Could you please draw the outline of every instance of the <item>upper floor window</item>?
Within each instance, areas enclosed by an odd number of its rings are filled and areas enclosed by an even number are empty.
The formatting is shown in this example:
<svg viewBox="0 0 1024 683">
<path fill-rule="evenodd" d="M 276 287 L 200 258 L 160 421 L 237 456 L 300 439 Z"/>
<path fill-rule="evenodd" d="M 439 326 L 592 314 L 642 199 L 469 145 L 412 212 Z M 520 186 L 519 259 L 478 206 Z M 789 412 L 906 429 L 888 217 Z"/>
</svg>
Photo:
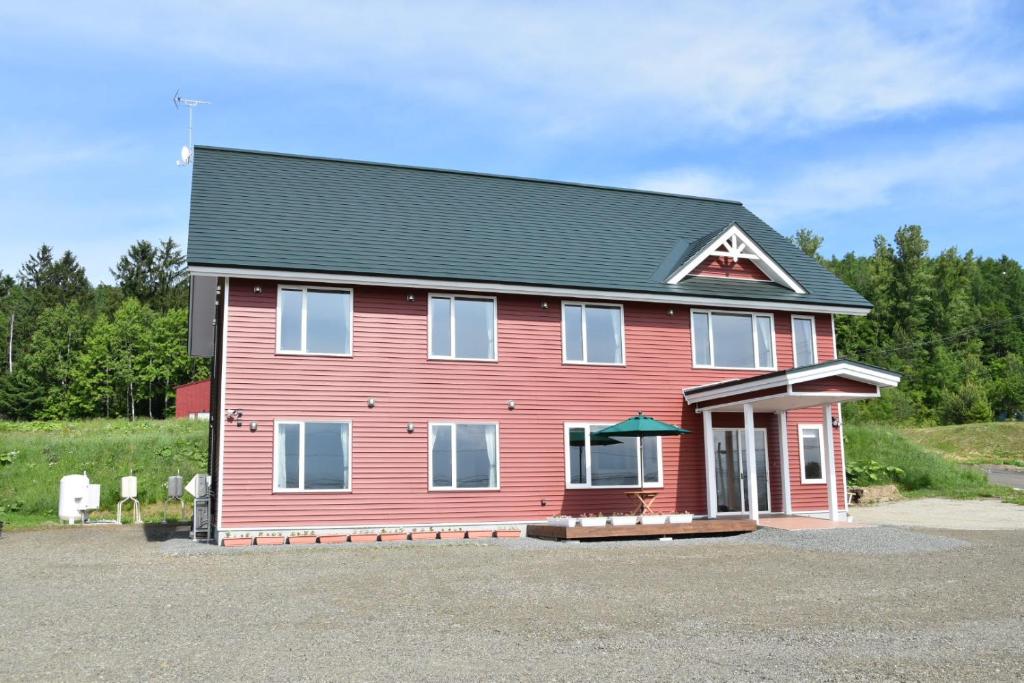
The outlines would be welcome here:
<svg viewBox="0 0 1024 683">
<path fill-rule="evenodd" d="M 431 423 L 430 428 L 430 489 L 498 489 L 498 425 L 493 423 Z"/>
<path fill-rule="evenodd" d="M 813 316 L 792 316 L 792 326 L 794 353 L 794 367 L 800 367 L 817 363 L 817 356 L 815 326 L 815 320 Z"/>
<path fill-rule="evenodd" d="M 430 295 L 428 319 L 429 335 L 429 358 L 476 360 L 495 360 L 497 327 L 496 308 L 496 299 L 492 297 L 473 297 L 438 295 Z"/>
<path fill-rule="evenodd" d="M 278 292 L 278 352 L 283 353 L 335 355 L 351 355 L 352 337 L 352 290 L 296 286 L 280 286 Z"/>
<path fill-rule="evenodd" d="M 351 426 L 350 422 L 314 421 L 277 421 L 274 474 L 274 491 L 351 491 L 350 468 L 350 440 Z"/>
<path fill-rule="evenodd" d="M 693 310 L 692 315 L 692 335 L 694 366 L 729 369 L 775 369 L 773 318 L 771 314 L 739 313 L 734 312 Z"/>
<path fill-rule="evenodd" d="M 624 342 L 623 310 L 620 305 L 577 303 L 565 302 L 563 306 L 563 334 L 564 362 L 569 363 L 622 365 L 625 361 Z"/>
<path fill-rule="evenodd" d="M 658 487 L 662 485 L 661 438 L 653 436 L 644 437 L 642 465 L 638 437 L 604 437 L 595 433 L 611 425 L 605 424 L 567 423 L 565 427 L 566 449 L 566 483 L 568 488 L 591 488 L 639 487 L 642 470 L 643 486 Z"/>
</svg>

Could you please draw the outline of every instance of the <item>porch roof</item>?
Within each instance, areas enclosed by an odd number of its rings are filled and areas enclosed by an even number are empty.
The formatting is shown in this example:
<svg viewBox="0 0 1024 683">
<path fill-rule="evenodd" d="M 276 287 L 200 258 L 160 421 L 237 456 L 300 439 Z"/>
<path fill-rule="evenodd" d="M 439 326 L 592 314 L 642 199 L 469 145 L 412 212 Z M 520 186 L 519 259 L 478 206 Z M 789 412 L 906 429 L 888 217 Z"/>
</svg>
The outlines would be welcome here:
<svg viewBox="0 0 1024 683">
<path fill-rule="evenodd" d="M 692 387 L 683 390 L 685 401 L 699 412 L 707 410 L 727 412 L 741 412 L 744 404 L 753 404 L 757 410 L 770 412 L 879 397 L 881 388 L 897 386 L 901 378 L 900 374 L 875 366 L 855 361 L 838 359 L 807 366 L 773 372 L 752 377 Z"/>
</svg>

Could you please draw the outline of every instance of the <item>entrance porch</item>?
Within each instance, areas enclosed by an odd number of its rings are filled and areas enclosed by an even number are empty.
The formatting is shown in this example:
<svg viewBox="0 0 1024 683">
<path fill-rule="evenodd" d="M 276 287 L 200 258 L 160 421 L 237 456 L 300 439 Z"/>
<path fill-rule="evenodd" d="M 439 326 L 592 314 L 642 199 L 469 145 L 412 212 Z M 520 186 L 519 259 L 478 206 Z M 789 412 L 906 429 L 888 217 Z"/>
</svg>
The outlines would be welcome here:
<svg viewBox="0 0 1024 683">
<path fill-rule="evenodd" d="M 834 522 L 846 517 L 845 482 L 845 460 L 842 443 L 841 402 L 878 398 L 881 388 L 898 386 L 900 375 L 877 367 L 851 361 L 837 360 L 748 378 L 684 389 L 685 401 L 702 415 L 708 520 L 724 517 L 745 517 L 756 523 L 762 514 L 768 513 L 825 515 Z"/>
</svg>

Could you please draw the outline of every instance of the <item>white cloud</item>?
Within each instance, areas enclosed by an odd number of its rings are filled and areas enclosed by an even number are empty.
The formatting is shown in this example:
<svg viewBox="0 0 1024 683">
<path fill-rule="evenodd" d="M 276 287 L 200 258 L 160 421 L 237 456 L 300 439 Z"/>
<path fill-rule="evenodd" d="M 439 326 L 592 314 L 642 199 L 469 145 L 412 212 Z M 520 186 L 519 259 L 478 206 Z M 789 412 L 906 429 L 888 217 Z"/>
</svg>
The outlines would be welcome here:
<svg viewBox="0 0 1024 683">
<path fill-rule="evenodd" d="M 1024 180 L 1024 125 L 1001 125 L 966 131 L 953 138 L 896 152 L 873 151 L 859 156 L 811 161 L 783 173 L 770 173 L 756 177 L 725 169 L 682 167 L 645 175 L 628 182 L 631 186 L 683 194 L 698 194 L 739 199 L 769 222 L 781 222 L 818 215 L 835 215 L 890 205 L 905 200 L 908 194 L 917 193 L 929 197 L 929 202 L 937 206 L 968 203 L 978 208 L 1019 202 L 1019 188 Z"/>
<path fill-rule="evenodd" d="M 287 3 L 176 3 L 157 10 L 147 3 L 114 3 L 76 13 L 45 3 L 9 3 L 0 13 L 10 30 L 40 33 L 152 60 L 199 60 L 245 68 L 278 70 L 419 93 L 478 109 L 510 113 L 532 132 L 558 136 L 585 135 L 624 126 L 665 137 L 755 134 L 769 130 L 794 134 L 949 106 L 992 108 L 1024 86 L 1022 60 L 998 6 L 959 2 L 884 5 L 850 2 L 710 3 L 503 3 L 485 2 L 340 4 L 310 1 Z"/>
</svg>

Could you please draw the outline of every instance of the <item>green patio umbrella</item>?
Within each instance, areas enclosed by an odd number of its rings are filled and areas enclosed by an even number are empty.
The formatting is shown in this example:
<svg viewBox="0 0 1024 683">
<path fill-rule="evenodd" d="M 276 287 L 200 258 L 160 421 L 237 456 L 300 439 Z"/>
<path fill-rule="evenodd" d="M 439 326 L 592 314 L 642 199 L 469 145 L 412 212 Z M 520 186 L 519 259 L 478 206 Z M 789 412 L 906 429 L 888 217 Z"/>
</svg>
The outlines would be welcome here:
<svg viewBox="0 0 1024 683">
<path fill-rule="evenodd" d="M 638 437 L 640 461 L 640 488 L 644 487 L 645 479 L 643 449 L 643 437 L 650 436 L 671 436 L 689 434 L 688 430 L 646 416 L 640 411 L 637 415 L 626 420 L 600 430 L 593 433 L 602 437 Z"/>
</svg>

